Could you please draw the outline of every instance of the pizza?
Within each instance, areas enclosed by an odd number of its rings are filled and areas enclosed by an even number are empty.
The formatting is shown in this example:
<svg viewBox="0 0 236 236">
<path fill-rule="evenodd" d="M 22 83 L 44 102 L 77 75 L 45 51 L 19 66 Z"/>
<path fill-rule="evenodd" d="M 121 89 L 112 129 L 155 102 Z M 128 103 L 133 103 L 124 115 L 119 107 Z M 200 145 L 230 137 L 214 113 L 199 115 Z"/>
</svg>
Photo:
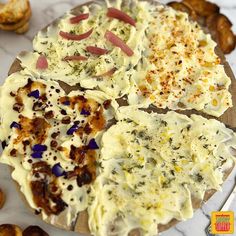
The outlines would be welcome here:
<svg viewBox="0 0 236 236">
<path fill-rule="evenodd" d="M 23 52 L 18 57 L 20 64 L 0 88 L 0 139 L 4 148 L 0 162 L 11 166 L 13 179 L 17 182 L 21 191 L 30 207 L 48 223 L 64 229 L 100 236 L 147 235 L 151 236 L 169 228 L 178 221 L 183 221 L 192 217 L 195 210 L 216 191 L 221 190 L 222 183 L 235 165 L 236 147 L 236 134 L 216 119 L 207 119 L 199 115 L 182 115 L 174 110 L 196 110 L 217 117 L 223 115 L 226 110 L 232 106 L 232 99 L 229 90 L 231 80 L 227 75 L 219 57 L 215 52 L 216 44 L 206 32 L 196 23 L 191 21 L 186 14 L 155 2 L 145 1 L 125 1 L 117 0 L 91 2 L 71 11 L 37 34 L 33 42 L 34 52 Z M 157 109 L 162 109 L 162 114 L 158 114 Z"/>
</svg>

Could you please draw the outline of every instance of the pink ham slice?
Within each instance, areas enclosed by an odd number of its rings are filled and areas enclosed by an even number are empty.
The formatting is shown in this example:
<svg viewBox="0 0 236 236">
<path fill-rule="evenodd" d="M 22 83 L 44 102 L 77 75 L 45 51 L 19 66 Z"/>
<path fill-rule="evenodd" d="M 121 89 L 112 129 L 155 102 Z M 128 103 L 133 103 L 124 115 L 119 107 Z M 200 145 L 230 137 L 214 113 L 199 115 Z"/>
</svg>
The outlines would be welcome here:
<svg viewBox="0 0 236 236">
<path fill-rule="evenodd" d="M 111 18 L 115 18 L 119 20 L 129 24 L 133 26 L 137 25 L 136 24 L 135 20 L 127 14 L 126 13 L 115 8 L 108 8 L 107 16 Z"/>
<path fill-rule="evenodd" d="M 112 68 L 112 69 L 100 75 L 94 77 L 99 78 L 104 77 L 108 77 L 113 75 L 117 69 L 116 68 Z"/>
<path fill-rule="evenodd" d="M 92 34 L 93 30 L 94 29 L 90 29 L 89 31 L 83 34 L 78 35 L 69 33 L 68 32 L 60 31 L 59 34 L 62 38 L 69 40 L 79 41 L 87 38 Z"/>
<path fill-rule="evenodd" d="M 81 22 L 83 20 L 85 20 L 89 18 L 89 13 L 84 13 L 86 14 L 83 14 L 70 18 L 70 23 L 73 24 L 77 24 Z"/>
<path fill-rule="evenodd" d="M 110 31 L 106 31 L 105 36 L 106 39 L 110 42 L 117 47 L 118 47 L 125 53 L 129 56 L 132 56 L 134 53 L 132 49 L 121 39 L 113 33 Z"/>
<path fill-rule="evenodd" d="M 99 48 L 101 47 L 91 46 L 87 46 L 86 48 L 86 52 L 87 51 L 93 54 L 99 55 L 103 55 L 108 53 L 109 51 L 107 49 Z"/>
<path fill-rule="evenodd" d="M 83 61 L 87 60 L 87 57 L 81 56 L 79 55 L 75 56 L 77 55 L 73 56 L 67 56 L 62 60 L 67 61 Z"/>
<path fill-rule="evenodd" d="M 36 68 L 40 70 L 44 70 L 48 68 L 48 63 L 47 59 L 44 55 L 40 55 L 38 58 L 38 59 L 36 63 Z"/>
</svg>

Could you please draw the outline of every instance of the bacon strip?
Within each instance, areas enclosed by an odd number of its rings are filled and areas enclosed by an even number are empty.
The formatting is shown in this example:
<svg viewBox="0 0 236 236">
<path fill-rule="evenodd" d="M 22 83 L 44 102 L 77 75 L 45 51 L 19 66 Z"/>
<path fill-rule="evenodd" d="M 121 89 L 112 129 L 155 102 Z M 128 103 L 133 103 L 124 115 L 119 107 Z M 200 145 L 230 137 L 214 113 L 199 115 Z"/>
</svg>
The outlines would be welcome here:
<svg viewBox="0 0 236 236">
<path fill-rule="evenodd" d="M 86 48 L 86 52 L 87 51 L 93 54 L 99 55 L 103 55 L 108 53 L 109 51 L 107 49 L 99 48 L 101 47 L 91 46 L 87 46 Z"/>
<path fill-rule="evenodd" d="M 42 70 L 44 70 L 48 68 L 48 64 L 46 56 L 42 55 L 40 55 L 36 63 L 36 68 Z"/>
<path fill-rule="evenodd" d="M 75 56 L 77 55 L 73 56 L 67 56 L 62 60 L 67 61 L 83 61 L 87 60 L 87 57 L 81 56 L 79 55 Z"/>
<path fill-rule="evenodd" d="M 129 56 L 132 56 L 134 53 L 132 49 L 121 39 L 113 33 L 112 32 L 107 30 L 105 34 L 105 38 L 114 45 L 118 47 L 125 53 Z"/>
<path fill-rule="evenodd" d="M 113 18 L 115 18 L 119 20 L 129 24 L 133 26 L 136 26 L 136 21 L 127 14 L 126 13 L 115 8 L 108 8 L 107 16 Z"/>
<path fill-rule="evenodd" d="M 68 32 L 60 31 L 59 34 L 62 38 L 69 40 L 79 41 L 87 38 L 92 34 L 93 30 L 93 28 L 91 29 L 87 32 L 83 34 L 78 35 L 69 33 Z"/>
<path fill-rule="evenodd" d="M 70 18 L 70 23 L 73 24 L 77 24 L 83 20 L 90 18 L 89 17 L 89 13 L 85 13 L 83 14 Z"/>
</svg>

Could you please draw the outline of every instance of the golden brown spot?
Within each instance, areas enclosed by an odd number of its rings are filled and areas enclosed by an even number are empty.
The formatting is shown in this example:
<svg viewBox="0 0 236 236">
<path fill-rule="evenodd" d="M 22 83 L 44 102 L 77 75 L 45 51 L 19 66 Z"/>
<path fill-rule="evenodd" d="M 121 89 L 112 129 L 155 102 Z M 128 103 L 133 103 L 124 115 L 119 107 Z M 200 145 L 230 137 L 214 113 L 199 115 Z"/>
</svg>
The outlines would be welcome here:
<svg viewBox="0 0 236 236">
<path fill-rule="evenodd" d="M 34 82 L 30 79 L 28 79 L 28 81 L 26 85 L 25 86 L 18 89 L 16 95 L 15 94 L 15 99 L 16 103 L 14 104 L 13 109 L 18 112 L 21 112 L 23 110 L 24 106 L 22 97 L 26 96 L 31 92 L 37 89 L 41 89 L 43 92 L 43 94 L 41 96 L 45 102 L 46 96 L 45 92 L 46 86 L 46 85 L 39 82 Z"/>
<path fill-rule="evenodd" d="M 71 120 L 70 116 L 67 116 L 63 117 L 61 122 L 63 123 L 61 124 L 70 124 Z"/>
<path fill-rule="evenodd" d="M 199 43 L 199 47 L 203 47 L 207 46 L 207 41 L 203 40 L 200 40 Z"/>
<path fill-rule="evenodd" d="M 225 85 L 219 85 L 218 83 L 217 88 L 217 90 L 224 90 L 225 89 Z"/>
<path fill-rule="evenodd" d="M 2 189 L 0 189 L 0 209 L 4 206 L 5 200 L 6 198 L 4 192 L 3 193 Z"/>
<path fill-rule="evenodd" d="M 33 196 L 33 199 L 37 207 L 43 209 L 47 215 L 55 214 L 56 215 L 60 214 L 65 209 L 67 205 L 61 198 L 61 191 L 58 187 L 56 181 L 56 177 L 52 174 L 50 166 L 45 162 L 41 161 L 32 165 L 33 170 L 32 171 L 33 175 L 37 176 L 40 179 L 36 181 L 31 181 L 31 184 L 30 184 Z"/>
<path fill-rule="evenodd" d="M 45 231 L 38 226 L 30 226 L 26 228 L 23 232 L 23 236 L 49 236 Z"/>
<path fill-rule="evenodd" d="M 52 110 L 47 112 L 44 114 L 44 116 L 47 120 L 48 119 L 52 119 L 54 117 L 54 113 Z"/>
<path fill-rule="evenodd" d="M 35 142 L 39 144 L 43 143 L 47 137 L 47 132 L 50 127 L 50 124 L 43 118 L 37 117 L 33 119 L 30 119 L 21 115 L 19 116 L 20 120 L 19 122 L 21 126 L 21 130 L 17 130 L 18 136 L 14 141 L 14 144 L 16 144 L 30 137 L 32 137 Z"/>
<path fill-rule="evenodd" d="M 104 101 L 103 105 L 104 109 L 107 109 L 105 110 L 109 109 L 110 106 L 112 101 L 111 100 L 108 100 Z"/>
<path fill-rule="evenodd" d="M 78 184 L 80 187 L 84 184 L 90 184 L 96 177 L 96 155 L 97 155 L 95 150 L 89 150 L 87 146 L 77 147 L 71 145 L 70 155 L 69 155 L 71 160 L 72 159 L 78 166 L 75 167 L 74 171 L 72 171 L 68 172 L 68 178 L 78 177 L 77 182 L 79 181 L 82 185 Z M 90 179 L 89 181 L 89 177 L 91 177 Z"/>
<path fill-rule="evenodd" d="M 150 84 L 152 84 L 153 80 L 153 79 L 150 74 L 147 74 L 146 79 L 146 81 Z"/>
<path fill-rule="evenodd" d="M 51 134 L 51 137 L 54 139 L 56 139 L 58 135 L 59 137 L 60 133 L 61 132 L 55 132 Z"/>
<path fill-rule="evenodd" d="M 105 117 L 104 119 L 103 112 L 103 108 L 101 107 L 100 106 L 96 112 L 95 110 L 95 112 L 91 118 L 90 122 L 89 120 L 90 127 L 91 127 L 93 132 L 96 133 L 99 131 L 104 129 L 106 124 Z"/>
<path fill-rule="evenodd" d="M 149 89 L 144 85 L 140 85 L 142 86 L 139 86 L 139 89 L 144 97 L 149 97 L 151 93 Z"/>
<path fill-rule="evenodd" d="M 92 132 L 92 129 L 88 123 L 87 123 L 84 128 L 84 132 L 88 135 Z"/>
<path fill-rule="evenodd" d="M 56 140 L 52 140 L 50 143 L 51 148 L 54 149 L 58 146 L 58 144 Z"/>
</svg>

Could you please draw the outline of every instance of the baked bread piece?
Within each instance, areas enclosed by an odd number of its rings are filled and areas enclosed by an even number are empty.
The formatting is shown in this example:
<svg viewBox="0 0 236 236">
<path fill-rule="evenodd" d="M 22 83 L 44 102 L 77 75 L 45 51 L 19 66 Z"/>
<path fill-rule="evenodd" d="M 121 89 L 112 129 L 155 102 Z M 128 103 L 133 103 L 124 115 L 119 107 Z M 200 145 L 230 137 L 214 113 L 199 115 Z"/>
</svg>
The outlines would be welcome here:
<svg viewBox="0 0 236 236">
<path fill-rule="evenodd" d="M 2 190 L 1 188 L 0 191 L 0 208 L 1 210 L 4 205 L 6 198 L 5 194 Z"/>
<path fill-rule="evenodd" d="M 16 33 L 18 34 L 22 34 L 28 31 L 29 27 L 29 22 L 28 22 L 21 27 L 15 30 Z"/>
<path fill-rule="evenodd" d="M 80 84 L 81 87 L 88 89 L 98 89 L 116 98 L 127 96 L 129 104 L 147 107 L 152 104 L 158 108 L 176 110 L 197 110 L 210 115 L 220 117 L 228 108 L 232 107 L 232 100 L 229 91 L 230 79 L 226 74 L 220 59 L 215 53 L 216 43 L 212 40 L 210 35 L 205 33 L 198 24 L 189 20 L 187 14 L 175 11 L 171 8 L 145 1 L 134 1 L 110 3 L 110 6 L 115 6 L 129 14 L 131 18 L 126 22 L 114 19 L 112 10 L 107 9 L 105 2 L 99 1 L 80 8 L 80 15 L 86 18 L 74 24 L 76 18 L 70 12 L 45 30 L 40 32 L 34 39 L 34 53 L 29 53 L 20 58 L 22 67 L 37 76 L 47 79 L 60 80 L 70 85 Z M 48 67 L 43 70 L 36 70 L 36 64 L 40 54 L 44 55 L 48 62 Z"/>
<path fill-rule="evenodd" d="M 16 225 L 7 224 L 3 224 L 1 225 L 0 226 L 0 236 L 13 236 L 11 235 L 18 236 L 22 236 L 22 232 L 21 228 Z"/>
<path fill-rule="evenodd" d="M 30 8 L 30 4 L 28 0 L 10 0 L 5 4 L 1 4 L 0 7 L 0 24 L 13 24 L 17 22 L 23 18 L 26 13 Z"/>
<path fill-rule="evenodd" d="M 228 54 L 234 50 L 236 46 L 236 39 L 234 33 L 232 29 L 232 24 L 227 16 L 220 13 L 220 7 L 215 4 L 211 2 L 203 0 L 204 1 L 194 0 L 184 0 L 181 2 L 169 2 L 167 5 L 172 7 L 177 10 L 185 12 L 194 20 L 198 22 L 202 26 L 207 27 L 212 37 L 217 43 L 223 53 Z"/>
<path fill-rule="evenodd" d="M 18 21 L 13 23 L 4 23 L 0 24 L 0 28 L 1 30 L 10 31 L 17 31 L 18 29 L 18 31 L 23 27 L 27 27 L 24 25 L 27 25 L 32 14 L 31 8 L 29 7 L 26 12 L 25 12 L 23 17 Z"/>
</svg>

